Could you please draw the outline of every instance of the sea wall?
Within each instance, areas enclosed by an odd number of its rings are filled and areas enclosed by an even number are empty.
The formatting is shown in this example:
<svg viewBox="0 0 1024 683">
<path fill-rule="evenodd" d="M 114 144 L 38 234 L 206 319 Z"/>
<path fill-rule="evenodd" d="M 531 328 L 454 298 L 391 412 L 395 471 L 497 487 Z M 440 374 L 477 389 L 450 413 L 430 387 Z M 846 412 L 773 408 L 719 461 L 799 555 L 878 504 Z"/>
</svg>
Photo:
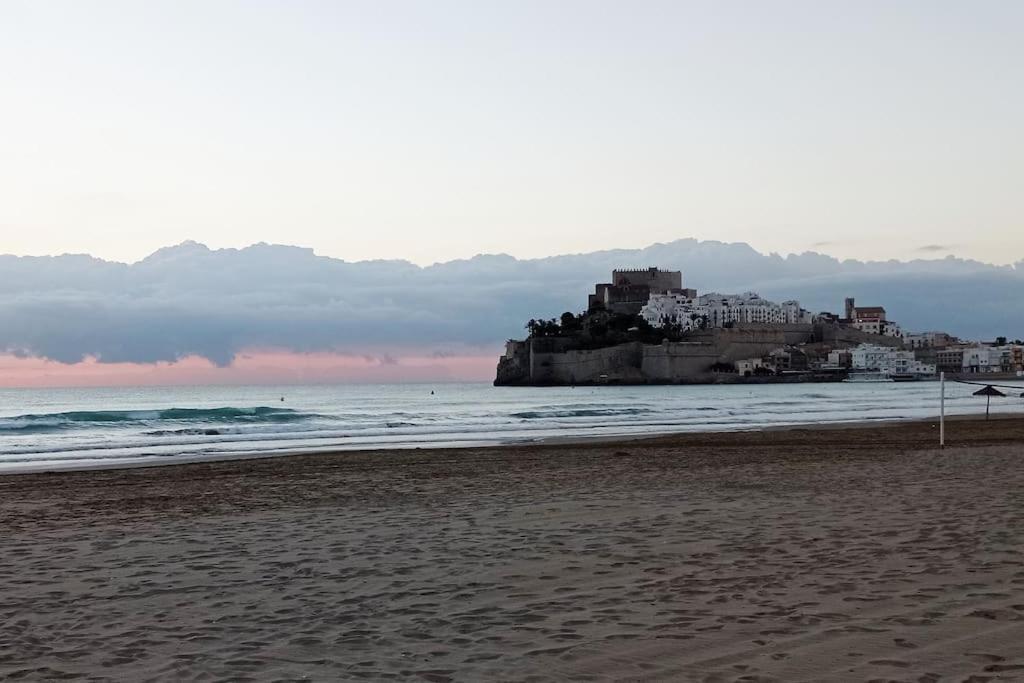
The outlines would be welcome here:
<svg viewBox="0 0 1024 683">
<path fill-rule="evenodd" d="M 742 326 L 730 328 L 716 328 L 694 331 L 687 334 L 685 344 L 696 342 L 718 346 L 724 351 L 734 346 L 741 355 L 734 359 L 722 359 L 733 360 L 752 357 L 745 355 L 746 351 L 759 348 L 766 343 L 774 345 L 765 352 L 786 345 L 796 345 L 813 341 L 814 327 L 809 324 L 782 324 L 778 325 L 758 324 L 747 324 Z"/>
<path fill-rule="evenodd" d="M 729 382 L 740 380 L 734 373 L 717 373 L 713 368 L 717 365 L 731 365 L 740 360 L 763 357 L 780 347 L 817 343 L 833 348 L 843 348 L 863 343 L 902 346 L 902 340 L 866 333 L 845 326 L 822 324 L 791 324 L 787 325 L 747 325 L 731 328 L 716 328 L 688 333 L 684 341 L 647 345 L 637 342 L 590 350 L 570 349 L 574 342 L 571 338 L 541 338 L 509 343 L 506 353 L 499 362 L 496 385 L 561 385 L 611 383 L 636 384 Z"/>
<path fill-rule="evenodd" d="M 673 383 L 718 381 L 719 377 L 711 371 L 714 364 L 762 356 L 782 346 L 807 342 L 811 339 L 812 330 L 810 325 L 766 326 L 706 330 L 689 334 L 686 341 L 647 345 L 636 342 L 592 350 L 567 349 L 570 340 L 558 338 L 531 339 L 525 342 L 511 342 L 505 355 L 499 362 L 496 385 L 561 385 L 607 383 Z"/>
<path fill-rule="evenodd" d="M 843 348 L 855 346 L 862 344 L 873 344 L 881 346 L 888 346 L 898 348 L 903 348 L 904 344 L 901 338 L 874 334 L 843 325 L 824 323 L 814 324 L 814 340 L 836 348 Z"/>
<path fill-rule="evenodd" d="M 530 370 L 530 383 L 543 385 L 547 384 L 564 385 L 612 382 L 633 383 L 645 383 L 646 379 L 641 372 L 644 346 L 638 342 L 634 342 L 611 347 L 589 350 L 571 350 L 559 353 L 536 352 L 532 354 Z"/>
<path fill-rule="evenodd" d="M 723 377 L 711 369 L 717 363 L 731 364 L 739 360 L 762 357 L 774 350 L 784 346 L 805 343 L 811 340 L 812 330 L 810 325 L 780 325 L 706 330 L 689 335 L 685 342 L 665 342 L 659 345 L 645 346 L 641 371 L 646 380 L 653 383 L 688 383 L 721 381 Z"/>
</svg>

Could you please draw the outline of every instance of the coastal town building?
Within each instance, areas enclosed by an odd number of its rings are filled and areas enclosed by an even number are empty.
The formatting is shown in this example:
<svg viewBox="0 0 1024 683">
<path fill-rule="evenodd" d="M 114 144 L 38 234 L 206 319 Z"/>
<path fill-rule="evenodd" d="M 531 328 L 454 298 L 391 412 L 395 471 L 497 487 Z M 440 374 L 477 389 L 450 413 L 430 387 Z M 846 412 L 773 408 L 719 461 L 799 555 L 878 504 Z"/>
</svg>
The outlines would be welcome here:
<svg viewBox="0 0 1024 683">
<path fill-rule="evenodd" d="M 991 346 L 978 344 L 963 348 L 961 372 L 970 374 L 979 373 L 1001 373 L 1018 372 L 1024 369 L 1024 352 L 1020 346 L 1011 345 Z"/>
<path fill-rule="evenodd" d="M 911 351 L 896 351 L 892 356 L 888 370 L 891 375 L 911 375 L 921 377 L 932 377 L 936 375 L 937 369 L 935 365 L 918 360 Z"/>
<path fill-rule="evenodd" d="M 851 350 L 851 368 L 861 370 L 881 370 L 884 368 L 888 369 L 891 349 L 887 347 L 870 344 L 862 344 Z"/>
<path fill-rule="evenodd" d="M 855 300 L 852 296 L 845 299 L 845 323 L 863 332 L 873 334 L 900 338 L 904 335 L 898 324 L 892 321 L 887 320 L 885 308 L 880 306 L 859 307 L 855 305 Z"/>
<path fill-rule="evenodd" d="M 765 367 L 763 358 L 751 358 L 747 359 L 739 360 L 735 362 L 736 371 L 739 375 L 745 377 L 749 377 L 756 374 Z"/>
<path fill-rule="evenodd" d="M 663 327 L 667 325 L 677 325 L 685 331 L 705 328 L 710 326 L 710 311 L 708 307 L 700 303 L 695 293 L 691 290 L 683 292 L 671 292 L 660 294 L 652 294 L 640 311 L 641 317 L 649 324 L 655 327 Z"/>
<path fill-rule="evenodd" d="M 939 372 L 958 373 L 962 371 L 964 356 L 964 348 L 961 346 L 940 349 L 935 352 L 935 361 Z"/>
<path fill-rule="evenodd" d="M 879 371 L 894 375 L 907 375 L 928 376 L 936 374 L 936 365 L 925 363 L 917 359 L 913 351 L 896 349 L 896 348 L 871 344 L 861 344 L 850 351 L 851 363 L 851 368 L 856 370 Z"/>
<path fill-rule="evenodd" d="M 908 333 L 904 334 L 904 343 L 913 350 L 943 349 L 957 342 L 956 338 L 944 332 L 930 331 L 931 332 L 913 333 Z"/>
<path fill-rule="evenodd" d="M 652 326 L 661 327 L 667 324 L 678 325 L 684 330 L 727 327 L 736 324 L 759 324 L 774 325 L 811 323 L 811 314 L 801 308 L 798 301 L 787 301 L 780 304 L 762 298 L 757 293 L 749 292 L 738 295 L 725 295 L 717 293 L 709 293 L 697 297 L 691 296 L 692 290 L 684 292 L 670 292 L 662 294 L 652 294 L 639 314 Z"/>
<path fill-rule="evenodd" d="M 935 361 L 939 371 L 954 374 L 1016 373 L 1024 372 L 1024 347 L 1014 344 L 996 346 L 987 344 L 971 343 L 954 345 L 934 351 Z"/>
<path fill-rule="evenodd" d="M 991 347 L 981 346 L 967 347 L 963 351 L 961 371 L 965 373 L 980 373 L 995 372 L 999 371 L 1001 357 L 1002 355 L 999 349 Z"/>
<path fill-rule="evenodd" d="M 822 311 L 813 316 L 815 321 L 830 324 L 840 324 L 844 321 L 839 315 L 829 311 Z"/>
<path fill-rule="evenodd" d="M 794 371 L 803 371 L 808 369 L 808 359 L 806 353 L 797 347 L 790 346 L 773 350 L 768 354 L 765 365 L 778 373 Z"/>
<path fill-rule="evenodd" d="M 899 325 L 895 322 L 872 316 L 872 317 L 855 318 L 850 324 L 854 328 L 867 333 L 885 336 L 898 337 L 902 337 L 903 333 Z"/>
<path fill-rule="evenodd" d="M 748 358 L 735 361 L 734 366 L 738 375 L 746 377 L 761 375 L 783 374 L 791 372 L 802 372 L 807 370 L 809 366 L 809 361 L 806 353 L 800 348 L 793 346 L 787 346 L 774 349 L 764 356 Z"/>
<path fill-rule="evenodd" d="M 794 324 L 810 322 L 810 314 L 800 308 L 799 301 L 786 301 L 780 304 L 764 299 L 754 292 L 747 292 L 740 295 L 724 295 L 716 293 L 705 294 L 698 299 L 699 304 L 707 308 L 711 327 L 724 327 L 731 323 Z"/>
<path fill-rule="evenodd" d="M 852 355 L 850 351 L 845 349 L 838 349 L 829 351 L 826 362 L 821 366 L 828 369 L 849 369 L 852 365 Z"/>
</svg>

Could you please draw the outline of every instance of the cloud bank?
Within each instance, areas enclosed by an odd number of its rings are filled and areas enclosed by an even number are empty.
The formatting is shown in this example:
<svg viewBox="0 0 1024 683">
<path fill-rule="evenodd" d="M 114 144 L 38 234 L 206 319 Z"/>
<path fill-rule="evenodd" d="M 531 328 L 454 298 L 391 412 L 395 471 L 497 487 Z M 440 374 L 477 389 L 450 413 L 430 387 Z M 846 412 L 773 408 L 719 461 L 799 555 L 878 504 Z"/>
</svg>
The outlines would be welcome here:
<svg viewBox="0 0 1024 683">
<path fill-rule="evenodd" d="M 192 242 L 166 248 L 135 264 L 108 262 L 86 256 L 30 257 L 0 256 L 0 351 L 72 364 L 92 357 L 103 363 L 157 363 L 198 356 L 225 367 L 246 349 L 278 349 L 301 353 L 370 354 L 384 364 L 394 363 L 394 352 L 411 349 L 422 355 L 465 354 L 467 348 L 489 353 L 506 338 L 521 336 L 526 319 L 582 310 L 594 283 L 608 280 L 611 268 L 658 266 L 683 270 L 685 284 L 706 292 L 755 290 L 772 299 L 798 298 L 810 310 L 841 310 L 843 296 L 856 296 L 861 303 L 885 305 L 891 317 L 911 329 L 943 329 L 965 337 L 1024 336 L 1024 264 L 997 266 L 955 258 L 876 262 L 844 261 L 812 252 L 796 255 L 760 254 L 747 245 L 686 239 L 636 250 L 612 250 L 528 260 L 502 255 L 484 255 L 423 268 L 404 261 L 349 262 L 320 256 L 305 248 L 260 244 L 243 249 L 212 250 Z"/>
</svg>

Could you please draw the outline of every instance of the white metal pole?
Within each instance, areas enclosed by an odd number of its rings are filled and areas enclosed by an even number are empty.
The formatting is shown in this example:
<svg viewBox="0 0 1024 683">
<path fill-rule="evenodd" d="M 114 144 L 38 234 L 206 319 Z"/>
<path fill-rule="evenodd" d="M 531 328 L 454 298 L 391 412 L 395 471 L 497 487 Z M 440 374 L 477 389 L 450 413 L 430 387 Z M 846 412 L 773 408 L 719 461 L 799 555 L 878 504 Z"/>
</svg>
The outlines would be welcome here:
<svg viewBox="0 0 1024 683">
<path fill-rule="evenodd" d="M 945 400 L 945 372 L 940 372 L 940 435 L 939 433 L 940 440 L 940 448 L 944 448 L 944 418 L 945 412 L 944 408 Z"/>
</svg>

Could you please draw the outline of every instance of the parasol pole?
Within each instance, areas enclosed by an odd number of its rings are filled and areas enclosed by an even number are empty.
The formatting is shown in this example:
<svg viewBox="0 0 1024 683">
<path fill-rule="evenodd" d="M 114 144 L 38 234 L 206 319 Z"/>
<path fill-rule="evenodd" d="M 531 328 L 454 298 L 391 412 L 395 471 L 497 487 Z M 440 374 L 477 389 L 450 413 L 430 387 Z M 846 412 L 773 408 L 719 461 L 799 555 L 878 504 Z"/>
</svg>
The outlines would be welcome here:
<svg viewBox="0 0 1024 683">
<path fill-rule="evenodd" d="M 940 372 L 940 427 L 939 432 L 940 448 L 944 448 L 945 443 L 944 432 L 945 400 L 945 372 Z"/>
</svg>

